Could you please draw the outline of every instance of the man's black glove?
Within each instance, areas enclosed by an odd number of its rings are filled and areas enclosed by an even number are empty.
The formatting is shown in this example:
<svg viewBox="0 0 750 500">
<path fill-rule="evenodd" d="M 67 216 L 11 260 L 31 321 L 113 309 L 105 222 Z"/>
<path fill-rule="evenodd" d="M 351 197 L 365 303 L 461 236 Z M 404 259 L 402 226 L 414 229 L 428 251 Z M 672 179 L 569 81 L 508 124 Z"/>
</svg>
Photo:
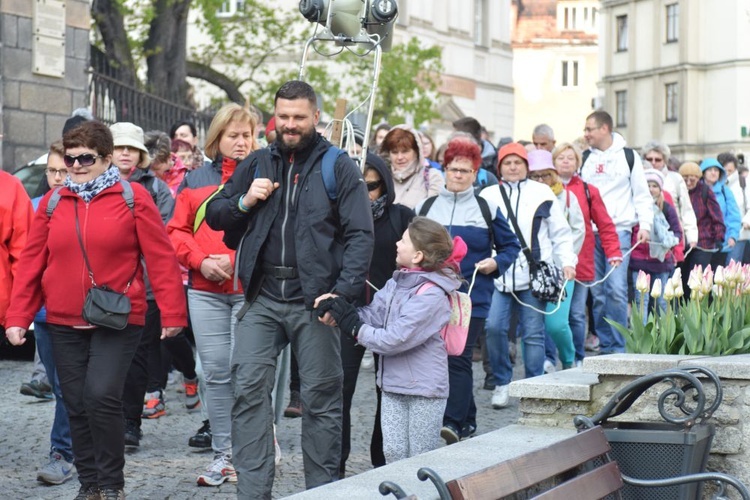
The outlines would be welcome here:
<svg viewBox="0 0 750 500">
<path fill-rule="evenodd" d="M 318 315 L 322 309 L 326 309 L 333 317 L 343 333 L 353 338 L 357 337 L 359 330 L 363 323 L 360 320 L 356 307 L 341 297 L 335 297 L 329 302 L 325 301 L 318 306 Z"/>
</svg>

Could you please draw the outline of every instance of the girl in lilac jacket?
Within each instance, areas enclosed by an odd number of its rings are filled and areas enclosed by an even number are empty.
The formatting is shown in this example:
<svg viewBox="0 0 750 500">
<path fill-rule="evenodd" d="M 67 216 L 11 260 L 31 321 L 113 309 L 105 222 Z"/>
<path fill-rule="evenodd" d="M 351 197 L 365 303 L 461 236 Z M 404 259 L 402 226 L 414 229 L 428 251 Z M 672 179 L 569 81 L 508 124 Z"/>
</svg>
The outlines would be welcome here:
<svg viewBox="0 0 750 500">
<path fill-rule="evenodd" d="M 357 309 L 340 297 L 320 303 L 317 311 L 320 316 L 329 311 L 344 334 L 353 335 L 359 344 L 381 355 L 377 382 L 382 391 L 382 425 L 384 454 L 388 463 L 429 451 L 438 447 L 443 414 L 449 392 L 448 379 L 447 352 L 440 333 L 449 320 L 452 310 L 446 295 L 457 290 L 461 283 L 455 271 L 457 263 L 466 251 L 466 244 L 458 238 L 452 242 L 449 235 L 442 225 L 424 217 L 415 217 L 397 245 L 397 263 L 400 267 L 382 289 L 376 293 L 370 305 Z M 430 282 L 436 286 L 422 287 Z"/>
</svg>

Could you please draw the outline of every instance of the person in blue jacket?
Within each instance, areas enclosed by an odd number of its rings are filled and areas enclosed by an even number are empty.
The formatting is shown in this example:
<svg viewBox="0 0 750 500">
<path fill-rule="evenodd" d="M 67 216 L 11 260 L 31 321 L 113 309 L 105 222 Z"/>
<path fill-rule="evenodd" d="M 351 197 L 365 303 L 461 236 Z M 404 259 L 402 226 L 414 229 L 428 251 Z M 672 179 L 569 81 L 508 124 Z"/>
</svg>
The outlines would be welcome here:
<svg viewBox="0 0 750 500">
<path fill-rule="evenodd" d="M 700 167 L 703 174 L 704 182 L 713 190 L 722 212 L 726 229 L 724 240 L 721 250 L 713 255 L 711 261 L 712 268 L 716 269 L 717 266 L 726 264 L 728 254 L 735 245 L 738 239 L 741 225 L 741 218 L 736 200 L 731 190 L 725 185 L 726 175 L 726 171 L 716 158 L 706 158 L 701 162 Z"/>
</svg>

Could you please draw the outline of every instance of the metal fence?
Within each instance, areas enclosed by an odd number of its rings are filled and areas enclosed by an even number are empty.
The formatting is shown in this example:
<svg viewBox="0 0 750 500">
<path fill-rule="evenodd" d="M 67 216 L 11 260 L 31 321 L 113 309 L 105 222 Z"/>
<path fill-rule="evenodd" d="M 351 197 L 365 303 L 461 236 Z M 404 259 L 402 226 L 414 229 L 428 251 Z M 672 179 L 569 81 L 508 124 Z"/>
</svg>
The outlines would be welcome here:
<svg viewBox="0 0 750 500">
<path fill-rule="evenodd" d="M 90 106 L 93 114 L 97 119 L 109 125 L 118 122 L 131 122 L 141 127 L 144 131 L 157 130 L 168 132 L 172 124 L 181 120 L 188 120 L 194 123 L 198 131 L 199 138 L 204 138 L 213 117 L 212 113 L 199 112 L 186 106 L 182 106 L 139 90 L 121 83 L 115 78 L 105 75 L 94 70 L 90 73 L 89 96 Z"/>
</svg>

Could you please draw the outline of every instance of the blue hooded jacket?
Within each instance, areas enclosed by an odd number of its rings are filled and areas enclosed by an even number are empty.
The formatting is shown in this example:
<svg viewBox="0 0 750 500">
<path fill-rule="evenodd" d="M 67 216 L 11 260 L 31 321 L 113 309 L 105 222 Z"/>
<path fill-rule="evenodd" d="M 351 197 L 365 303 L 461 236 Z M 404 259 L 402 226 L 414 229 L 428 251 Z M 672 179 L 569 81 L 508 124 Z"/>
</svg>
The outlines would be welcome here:
<svg viewBox="0 0 750 500">
<path fill-rule="evenodd" d="M 725 237 L 721 252 L 729 252 L 731 249 L 728 245 L 729 238 L 733 238 L 736 243 L 739 239 L 739 234 L 741 226 L 741 218 L 738 206 L 733 194 L 729 188 L 725 185 L 726 175 L 726 171 L 716 158 L 706 158 L 701 162 L 700 167 L 705 176 L 705 171 L 709 168 L 714 167 L 720 170 L 720 178 L 712 187 L 715 194 L 723 215 L 726 228 Z"/>
</svg>

